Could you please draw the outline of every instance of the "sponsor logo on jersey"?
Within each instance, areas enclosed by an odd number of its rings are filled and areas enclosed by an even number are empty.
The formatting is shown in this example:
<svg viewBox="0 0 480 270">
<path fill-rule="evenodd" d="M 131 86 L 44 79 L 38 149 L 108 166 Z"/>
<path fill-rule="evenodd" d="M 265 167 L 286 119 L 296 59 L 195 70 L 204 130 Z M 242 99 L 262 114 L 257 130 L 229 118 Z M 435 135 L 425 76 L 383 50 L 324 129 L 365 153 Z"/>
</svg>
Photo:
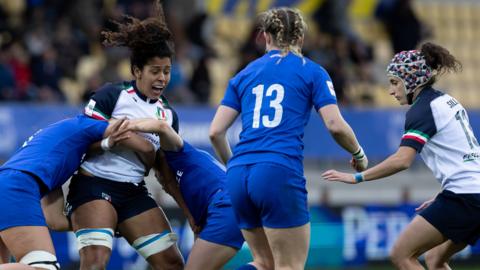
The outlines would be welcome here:
<svg viewBox="0 0 480 270">
<path fill-rule="evenodd" d="M 326 81 L 326 83 L 331 94 L 331 95 L 336 97 L 336 95 L 333 84 L 331 81 Z"/>
<path fill-rule="evenodd" d="M 181 180 L 182 175 L 183 177 L 183 171 L 177 170 L 176 174 L 176 178 L 177 182 L 180 182 Z"/>
<path fill-rule="evenodd" d="M 463 157 L 463 162 L 467 162 L 476 160 L 480 158 L 480 153 L 468 153 L 470 154 L 465 154 Z"/>
</svg>

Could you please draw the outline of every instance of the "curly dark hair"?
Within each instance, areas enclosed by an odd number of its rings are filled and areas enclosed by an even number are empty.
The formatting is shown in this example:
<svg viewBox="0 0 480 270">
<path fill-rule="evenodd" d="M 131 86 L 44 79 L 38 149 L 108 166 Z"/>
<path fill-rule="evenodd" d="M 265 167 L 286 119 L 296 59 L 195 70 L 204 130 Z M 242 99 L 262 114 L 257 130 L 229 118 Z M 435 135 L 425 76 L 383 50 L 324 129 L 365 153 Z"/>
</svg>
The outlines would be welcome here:
<svg viewBox="0 0 480 270">
<path fill-rule="evenodd" d="M 460 62 L 446 49 L 436 44 L 428 42 L 421 46 L 421 53 L 425 56 L 426 62 L 432 69 L 437 70 L 438 73 L 451 72 L 456 72 L 461 70 L 462 66 Z"/>
<path fill-rule="evenodd" d="M 173 37 L 166 24 L 163 8 L 159 0 L 156 0 L 154 6 L 157 16 L 148 18 L 144 20 L 140 20 L 131 16 L 124 15 L 124 22 L 112 21 L 118 27 L 117 31 L 101 31 L 104 46 L 124 46 L 129 48 L 131 52 L 130 61 L 131 59 L 131 69 L 132 75 L 134 66 L 142 70 L 149 60 L 155 57 L 165 58 L 166 57 L 172 59 L 175 53 L 174 48 Z"/>
<path fill-rule="evenodd" d="M 434 84 L 437 80 L 437 76 L 449 72 L 457 72 L 462 70 L 462 66 L 461 62 L 454 57 L 447 49 L 439 45 L 430 42 L 426 42 L 421 46 L 420 51 L 424 55 L 426 63 L 435 71 L 436 69 L 437 75 L 433 77 L 426 86 L 430 86 Z"/>
</svg>

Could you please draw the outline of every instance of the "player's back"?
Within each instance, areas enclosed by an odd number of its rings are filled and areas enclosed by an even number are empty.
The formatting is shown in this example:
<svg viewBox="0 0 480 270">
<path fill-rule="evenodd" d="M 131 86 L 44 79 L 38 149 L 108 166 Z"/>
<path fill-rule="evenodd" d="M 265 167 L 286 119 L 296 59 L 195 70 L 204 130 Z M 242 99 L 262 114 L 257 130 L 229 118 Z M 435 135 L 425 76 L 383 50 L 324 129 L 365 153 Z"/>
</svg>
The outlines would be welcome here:
<svg viewBox="0 0 480 270">
<path fill-rule="evenodd" d="M 0 169 L 14 169 L 31 173 L 41 179 L 50 190 L 60 186 L 77 170 L 88 147 L 91 143 L 101 140 L 104 132 L 109 122 L 91 119 L 85 116 L 78 116 L 54 123 L 45 128 L 38 131 L 25 142 L 22 146 Z"/>
<path fill-rule="evenodd" d="M 213 195 L 218 191 L 225 188 L 225 167 L 209 154 L 206 152 L 195 148 L 185 141 L 182 151 L 175 152 L 165 151 L 168 164 L 175 173 L 179 186 L 185 201 L 189 209 L 196 221 L 200 221 L 203 217 Z"/>
<path fill-rule="evenodd" d="M 271 51 L 262 57 L 254 61 L 232 79 L 229 84 L 225 98 L 222 102 L 223 105 L 229 106 L 241 112 L 241 116 L 243 129 L 240 135 L 240 140 L 234 151 L 234 156 L 229 162 L 228 167 L 262 161 L 276 162 L 297 170 L 302 173 L 303 143 L 304 128 L 308 121 L 313 107 L 317 110 L 324 105 L 337 103 L 330 77 L 324 69 L 307 58 L 290 53 L 283 57 L 279 51 Z"/>
</svg>

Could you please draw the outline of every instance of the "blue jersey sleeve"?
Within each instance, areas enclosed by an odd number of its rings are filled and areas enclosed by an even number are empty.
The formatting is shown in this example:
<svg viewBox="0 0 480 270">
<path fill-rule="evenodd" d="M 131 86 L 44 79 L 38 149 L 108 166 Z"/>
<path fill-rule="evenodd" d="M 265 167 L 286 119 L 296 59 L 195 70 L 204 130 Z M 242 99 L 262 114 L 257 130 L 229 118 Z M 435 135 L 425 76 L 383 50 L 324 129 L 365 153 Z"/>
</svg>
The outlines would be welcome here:
<svg viewBox="0 0 480 270">
<path fill-rule="evenodd" d="M 405 127 L 405 131 L 402 137 L 400 146 L 408 146 L 414 148 L 419 154 L 425 144 L 437 131 L 431 108 L 429 103 L 423 102 L 422 103 L 413 105 L 406 115 Z"/>
<path fill-rule="evenodd" d="M 89 118 L 85 116 L 79 116 L 80 120 L 84 122 L 84 129 L 86 136 L 88 136 L 90 141 L 93 142 L 99 141 L 103 139 L 104 134 L 109 124 L 107 121 L 101 121 Z"/>
<path fill-rule="evenodd" d="M 238 111 L 239 112 L 241 112 L 241 102 L 238 94 L 237 89 L 235 86 L 236 77 L 230 80 L 226 90 L 225 95 L 222 101 L 221 100 L 221 105 L 224 105 L 232 108 Z"/>
<path fill-rule="evenodd" d="M 318 67 L 313 74 L 313 91 L 312 95 L 313 99 L 313 103 L 316 111 L 317 111 L 322 107 L 326 105 L 333 104 L 337 104 L 336 97 L 334 87 L 331 79 L 328 73 L 322 68 Z"/>
</svg>

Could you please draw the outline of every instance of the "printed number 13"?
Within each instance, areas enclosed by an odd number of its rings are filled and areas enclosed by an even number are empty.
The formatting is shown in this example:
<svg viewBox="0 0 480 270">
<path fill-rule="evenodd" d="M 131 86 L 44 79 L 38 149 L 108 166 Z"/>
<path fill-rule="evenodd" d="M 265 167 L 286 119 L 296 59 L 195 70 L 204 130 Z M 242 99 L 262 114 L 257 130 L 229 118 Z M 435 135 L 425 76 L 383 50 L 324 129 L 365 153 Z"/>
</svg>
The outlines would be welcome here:
<svg viewBox="0 0 480 270">
<path fill-rule="evenodd" d="M 273 84 L 267 88 L 265 96 L 272 96 L 273 92 L 276 91 L 276 98 L 270 101 L 269 107 L 275 109 L 273 120 L 270 120 L 268 115 L 263 115 L 261 118 L 263 126 L 270 128 L 275 127 L 279 125 L 282 119 L 283 113 L 283 108 L 281 104 L 283 100 L 284 96 L 284 87 L 279 84 Z M 252 89 L 252 93 L 256 95 L 255 105 L 254 110 L 252 128 L 260 128 L 260 112 L 262 105 L 264 90 L 264 85 L 260 84 Z"/>
</svg>

